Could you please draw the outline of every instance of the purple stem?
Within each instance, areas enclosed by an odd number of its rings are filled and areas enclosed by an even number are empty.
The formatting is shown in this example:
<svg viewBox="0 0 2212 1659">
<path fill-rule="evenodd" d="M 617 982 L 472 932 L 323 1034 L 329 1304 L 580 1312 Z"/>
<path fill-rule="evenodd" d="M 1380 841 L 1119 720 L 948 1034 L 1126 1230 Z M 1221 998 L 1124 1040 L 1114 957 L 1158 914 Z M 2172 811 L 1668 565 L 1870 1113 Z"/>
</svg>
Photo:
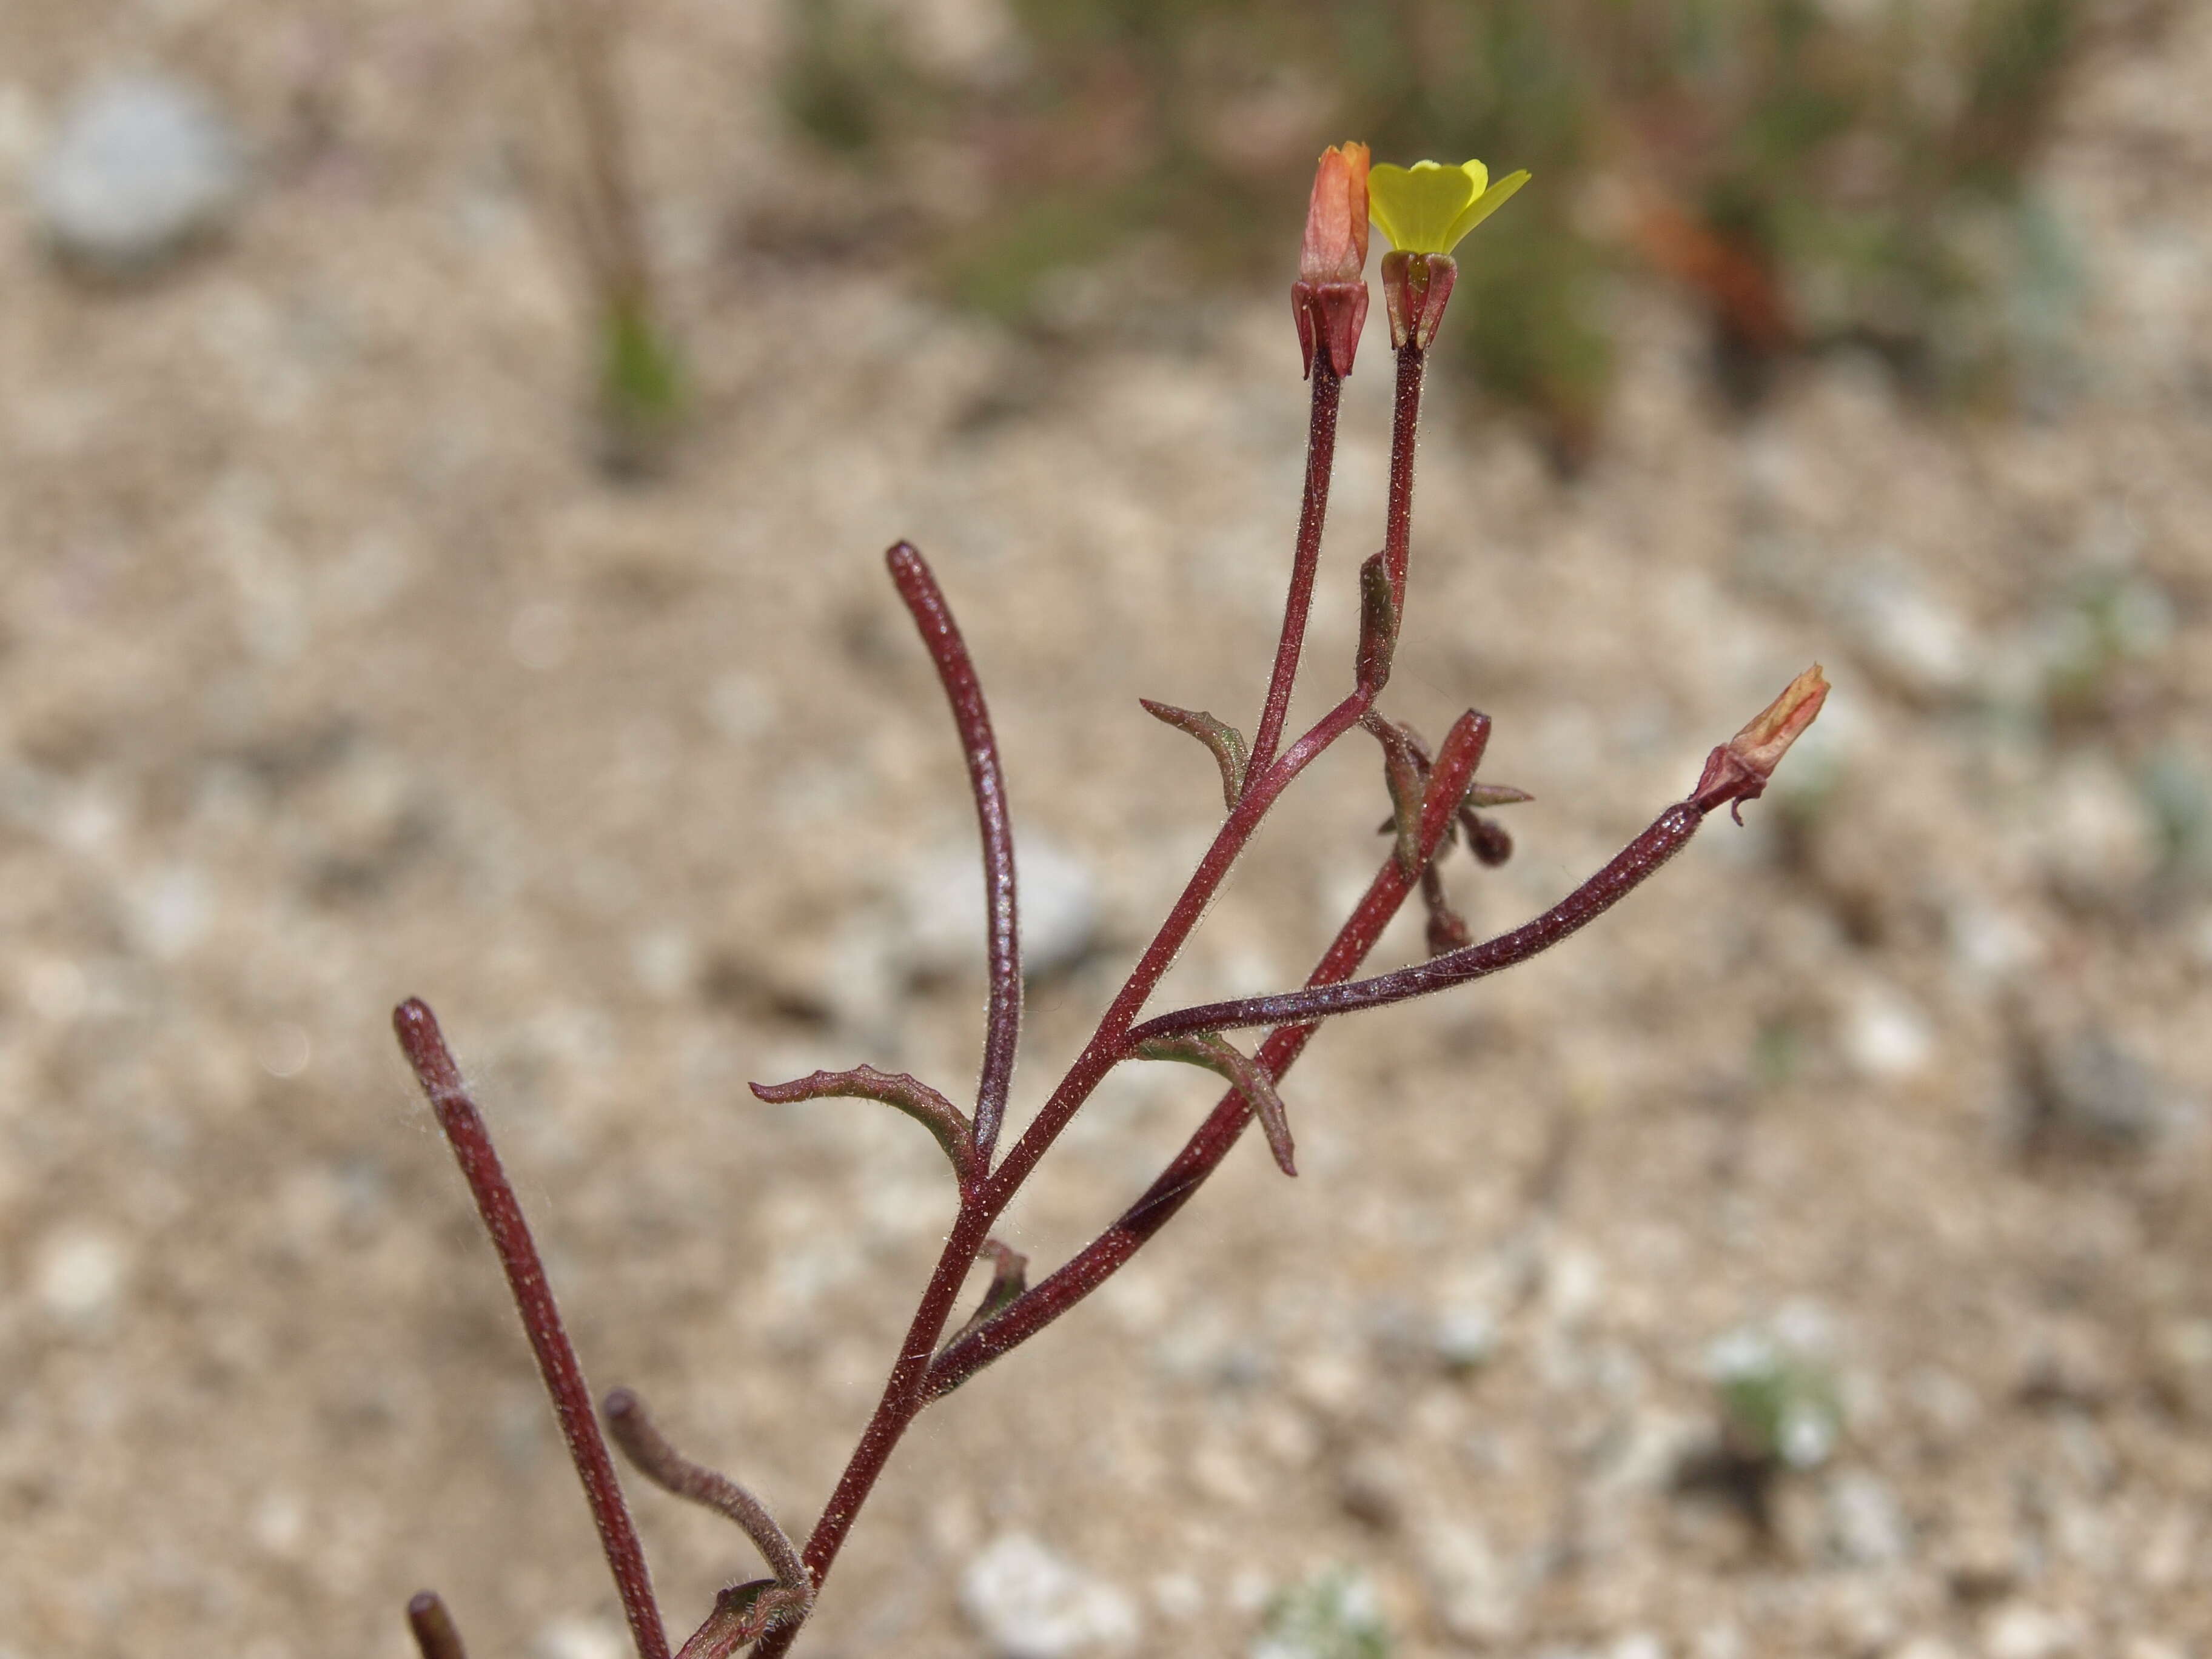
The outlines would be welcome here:
<svg viewBox="0 0 2212 1659">
<path fill-rule="evenodd" d="M 1004 776 L 979 678 L 941 590 L 920 551 L 902 540 L 887 550 L 886 563 L 936 667 L 961 738 L 977 813 L 986 893 L 988 1009 L 974 1125 L 979 1167 L 988 1170 L 1007 1102 L 1018 1044 L 1023 998 L 1014 850 Z"/>
<path fill-rule="evenodd" d="M 1303 501 L 1280 640 L 1248 767 L 1248 778 L 1264 769 L 1274 757 L 1285 724 L 1310 616 L 1333 469 L 1342 382 L 1325 349 L 1316 354 L 1313 363 L 1309 441 Z"/>
<path fill-rule="evenodd" d="M 583 1376 L 519 1201 L 505 1174 L 481 1114 L 469 1096 L 431 1009 L 418 999 L 409 999 L 393 1012 L 394 1030 L 460 1166 L 502 1267 L 585 1493 L 641 1659 L 669 1659 L 667 1639 L 652 1590 L 649 1571 Z"/>
<path fill-rule="evenodd" d="M 1128 1035 L 1131 1043 L 1194 1032 L 1209 1032 L 1315 1019 L 1393 1004 L 1471 981 L 1527 960 L 1565 939 L 1609 908 L 1662 866 L 1692 837 L 1705 815 L 1696 799 L 1673 805 L 1603 868 L 1551 909 L 1515 930 L 1395 971 L 1361 981 L 1171 1011 L 1137 1027 Z"/>
</svg>

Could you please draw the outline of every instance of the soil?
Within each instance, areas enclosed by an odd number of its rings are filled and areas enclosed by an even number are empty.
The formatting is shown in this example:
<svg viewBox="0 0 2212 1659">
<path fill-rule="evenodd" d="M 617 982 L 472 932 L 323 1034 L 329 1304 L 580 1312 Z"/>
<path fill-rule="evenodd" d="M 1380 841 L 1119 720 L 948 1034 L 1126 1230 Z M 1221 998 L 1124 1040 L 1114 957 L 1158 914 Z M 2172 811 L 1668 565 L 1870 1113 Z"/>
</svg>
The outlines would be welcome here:
<svg viewBox="0 0 2212 1659">
<path fill-rule="evenodd" d="M 764 1108 L 743 1085 L 866 1060 L 961 1090 L 980 1052 L 980 953 L 933 955 L 913 918 L 970 831 L 959 750 L 877 555 L 904 535 L 934 559 L 990 690 L 1018 818 L 1096 915 L 1034 990 L 1016 1107 L 1041 1099 L 1218 819 L 1212 763 L 1137 708 L 1142 694 L 1250 721 L 1273 644 L 1302 463 L 1304 395 L 1280 294 L 1204 299 L 1127 337 L 1024 343 L 933 306 L 868 245 L 764 251 L 747 227 L 837 194 L 776 127 L 767 8 L 653 5 L 630 40 L 643 177 L 694 378 L 695 419 L 659 482 L 619 484 L 590 463 L 584 334 L 541 73 L 520 7 L 15 1 L 0 28 L 0 1655 L 406 1655 L 402 1603 L 435 1583 L 479 1653 L 593 1659 L 621 1651 L 613 1595 L 489 1254 L 386 1025 L 403 995 L 433 1003 L 493 1119 L 595 1385 L 637 1388 L 678 1444 L 735 1473 L 803 1529 L 861 1425 L 951 1210 L 941 1158 L 914 1126 L 860 1102 Z M 2154 46 L 2117 37 L 2082 68 L 2041 185 L 2078 244 L 2083 293 L 2004 414 L 1929 410 L 1848 355 L 1797 366 L 1748 417 L 1717 400 L 1686 302 L 1635 283 L 1615 294 L 1622 376 L 1596 465 L 1564 482 L 1513 426 L 1439 386 L 1422 453 L 1412 611 L 1389 707 L 1434 735 L 1469 703 L 1497 720 L 1485 775 L 1529 789 L 1508 866 L 1451 876 L 1478 927 L 1508 927 L 1553 902 L 1692 782 L 1703 756 L 1815 658 L 1837 692 L 1781 787 L 1577 940 L 1501 980 L 1329 1030 L 1286 1085 L 1302 1173 L 1285 1182 L 1255 1139 L 1098 1298 L 931 1413 L 897 1457 L 828 1587 L 802 1652 L 975 1656 L 962 1579 L 991 1540 L 1024 1534 L 1128 1599 L 1145 1652 L 1242 1653 L 1274 1593 L 1341 1565 L 1371 1582 L 1403 1654 L 2182 1656 L 2212 1645 L 2212 1176 L 2202 1116 L 2212 1079 L 2212 10 L 2188 7 Z M 149 61 L 207 85 L 252 143 L 257 185 L 228 237 L 142 283 L 88 285 L 44 257 L 17 180 L 84 78 Z M 1376 757 L 1357 738 L 1292 794 L 1158 1004 L 1295 983 L 1384 850 Z M 1008 1242 L 1048 1267 L 1136 1194 L 1213 1098 L 1201 1076 L 1132 1067 L 1079 1120 L 1012 1215 Z M 1357 562 L 1378 539 L 1389 371 L 1378 326 L 1352 381 L 1304 710 L 1347 681 Z M 1750 1334 L 1779 1346 L 1816 1419 L 1799 1468 L 1749 1462 L 1712 1372 Z M 755 1565 L 726 1526 L 648 1491 L 633 1499 L 676 1626 Z"/>
</svg>

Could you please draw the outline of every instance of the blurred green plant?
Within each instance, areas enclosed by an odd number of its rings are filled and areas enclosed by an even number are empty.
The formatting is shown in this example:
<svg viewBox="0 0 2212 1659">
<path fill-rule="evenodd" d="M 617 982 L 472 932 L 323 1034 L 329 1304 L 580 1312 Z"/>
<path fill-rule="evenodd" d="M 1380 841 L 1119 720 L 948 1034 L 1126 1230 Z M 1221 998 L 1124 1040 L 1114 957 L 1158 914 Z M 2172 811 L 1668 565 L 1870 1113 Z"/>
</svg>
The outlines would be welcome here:
<svg viewBox="0 0 2212 1659">
<path fill-rule="evenodd" d="M 590 291 L 599 457 L 610 471 L 634 477 L 657 471 L 684 414 L 685 385 L 678 345 L 660 306 L 645 224 L 645 209 L 630 155 L 629 108 L 617 75 L 618 19 L 604 0 L 538 0 L 535 19 L 561 92 L 561 118 L 574 151 L 565 194 Z"/>
<path fill-rule="evenodd" d="M 2021 349 L 2046 338 L 2078 287 L 2067 246 L 2027 180 L 2084 30 L 2084 0 L 973 0 L 965 43 L 928 38 L 880 0 L 795 0 L 784 104 L 803 131 L 870 168 L 958 156 L 974 186 L 938 216 L 935 267 L 948 294 L 1010 321 L 1050 324 L 1066 271 L 1164 232 L 1198 271 L 1265 270 L 1280 256 L 1267 234 L 1299 196 L 1321 145 L 1356 131 L 1384 159 L 1472 155 L 1536 173 L 1508 235 L 1486 240 L 1463 262 L 1461 360 L 1493 394 L 1534 414 L 1565 462 L 1589 453 L 1613 368 L 1607 282 L 1622 267 L 1652 267 L 1693 290 L 1711 321 L 1720 384 L 1753 398 L 1786 355 L 1843 342 L 1872 348 L 1931 393 L 2003 397 Z"/>
<path fill-rule="evenodd" d="M 1332 1569 L 1278 1594 L 1267 1606 L 1261 1634 L 1250 1650 L 1250 1659 L 1389 1659 L 1393 1645 L 1372 1586 L 1365 1579 L 1342 1569 Z"/>
<path fill-rule="evenodd" d="M 1772 1469 L 1814 1468 L 1826 1462 L 1835 1448 L 1842 1428 L 1840 1399 L 1834 1373 L 1816 1345 L 1796 1339 L 1790 1333 L 1752 1326 L 1729 1334 L 1715 1343 L 1707 1358 L 1721 1413 L 1723 1435 L 1730 1451 L 1747 1462 Z"/>
</svg>

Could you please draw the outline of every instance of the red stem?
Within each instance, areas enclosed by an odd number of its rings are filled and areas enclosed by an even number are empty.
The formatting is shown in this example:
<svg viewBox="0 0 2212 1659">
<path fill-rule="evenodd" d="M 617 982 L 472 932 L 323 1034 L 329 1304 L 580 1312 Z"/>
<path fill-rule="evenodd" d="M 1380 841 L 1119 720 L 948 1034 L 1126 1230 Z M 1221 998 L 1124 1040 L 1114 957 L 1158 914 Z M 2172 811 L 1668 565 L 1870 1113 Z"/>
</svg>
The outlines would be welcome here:
<svg viewBox="0 0 2212 1659">
<path fill-rule="evenodd" d="M 908 1424 L 927 1401 L 931 1356 L 990 1226 L 1069 1121 L 1127 1051 L 1127 1036 L 1139 1011 L 1176 956 L 1273 803 L 1316 757 L 1356 724 L 1372 705 L 1372 691 L 1354 690 L 1279 758 L 1249 767 L 1245 788 L 1171 910 L 1066 1074 L 1000 1166 L 962 1206 L 873 1414 L 806 1547 L 806 1561 L 818 1587 L 829 1571 L 860 1510 Z M 1402 613 L 1410 520 L 1415 429 L 1419 410 L 1424 354 L 1410 345 L 1399 351 L 1385 539 L 1395 605 Z M 796 1637 L 795 1628 L 769 1632 L 756 1650 L 756 1659 L 777 1659 Z M 920 557 L 903 544 L 892 550 L 894 577 L 899 577 L 902 548 L 923 575 Z M 935 603 L 950 638 L 958 640 L 939 595 Z M 1285 1066 L 1305 1039 L 1285 1049 Z"/>
<path fill-rule="evenodd" d="M 1355 692 L 1262 772 L 1254 775 L 1177 902 L 1067 1074 L 1000 1165 L 962 1206 L 872 1415 L 806 1546 L 805 1560 L 817 1586 L 827 1575 L 859 1511 L 908 1425 L 931 1397 L 925 1389 L 933 1356 L 965 1279 L 996 1218 L 1051 1144 L 1124 1053 L 1124 1038 L 1137 1011 L 1166 970 L 1269 807 L 1311 760 L 1357 723 L 1368 701 Z M 796 1631 L 770 1632 L 756 1650 L 756 1659 L 772 1659 L 786 1651 Z"/>
<path fill-rule="evenodd" d="M 467 1092 L 431 1010 L 419 1000 L 409 999 L 393 1012 L 394 1030 L 460 1166 L 502 1267 L 588 1503 L 641 1659 L 670 1659 L 666 1637 L 652 1591 L 649 1571 L 573 1346 L 569 1341 L 529 1228 L 478 1110 Z"/>
<path fill-rule="evenodd" d="M 979 1167 L 988 1169 L 1008 1097 L 1019 1039 L 1023 999 L 1014 850 L 1004 775 L 979 678 L 945 598 L 921 553 L 903 540 L 887 550 L 886 563 L 936 667 L 962 740 L 978 819 L 986 895 L 988 999 L 986 1036 L 973 1129 Z"/>
<path fill-rule="evenodd" d="M 1422 398 L 1425 353 L 1410 343 L 1398 349 L 1386 512 L 1384 552 L 1395 606 L 1401 615 L 1406 599 L 1417 429 Z"/>
<path fill-rule="evenodd" d="M 1332 477 L 1342 382 L 1324 349 L 1314 356 L 1308 452 L 1301 513 L 1280 640 L 1248 767 L 1248 777 L 1265 769 L 1274 757 L 1285 723 L 1309 620 Z"/>
<path fill-rule="evenodd" d="M 1689 842 L 1703 821 L 1705 811 L 1694 799 L 1674 804 L 1604 867 L 1553 908 L 1517 929 L 1385 975 L 1352 982 L 1172 1011 L 1136 1027 L 1129 1035 L 1131 1043 L 1200 1031 L 1210 1033 L 1254 1026 L 1316 1019 L 1400 1002 L 1468 982 L 1528 959 L 1556 945 L 1605 912 L 1652 874 Z"/>
<path fill-rule="evenodd" d="M 929 1394 L 939 1398 L 1001 1355 L 1031 1338 L 1096 1290 L 1170 1220 L 1225 1158 L 1251 1116 L 1240 1091 L 1229 1090 L 1181 1152 L 1133 1206 L 1091 1243 L 987 1322 L 947 1347 L 930 1369 Z M 1415 839 L 1416 865 L 1411 872 L 1394 850 L 1316 967 L 1308 984 L 1324 986 L 1347 979 L 1376 944 L 1435 856 L 1484 752 L 1492 724 L 1487 717 L 1470 712 L 1449 732 L 1432 772 Z M 1255 1058 L 1278 1082 L 1299 1056 L 1318 1025 L 1309 1023 L 1278 1028 L 1262 1044 Z"/>
</svg>

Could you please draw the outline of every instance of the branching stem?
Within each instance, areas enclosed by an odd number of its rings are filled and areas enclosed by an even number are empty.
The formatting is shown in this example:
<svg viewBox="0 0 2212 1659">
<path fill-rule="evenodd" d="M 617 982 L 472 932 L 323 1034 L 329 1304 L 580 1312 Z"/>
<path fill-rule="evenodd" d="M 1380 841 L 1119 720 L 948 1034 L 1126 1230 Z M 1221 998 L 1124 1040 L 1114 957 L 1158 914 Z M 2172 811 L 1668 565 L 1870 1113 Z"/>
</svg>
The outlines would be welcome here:
<svg viewBox="0 0 2212 1659">
<path fill-rule="evenodd" d="M 1685 847 L 1704 820 L 1705 812 L 1694 799 L 1673 805 L 1605 866 L 1550 910 L 1511 932 L 1431 957 L 1425 962 L 1366 980 L 1176 1010 L 1140 1024 L 1129 1034 L 1133 1043 L 1294 1021 L 1308 1021 L 1394 1004 L 1468 982 L 1529 959 L 1556 945 L 1610 908 Z"/>
</svg>

